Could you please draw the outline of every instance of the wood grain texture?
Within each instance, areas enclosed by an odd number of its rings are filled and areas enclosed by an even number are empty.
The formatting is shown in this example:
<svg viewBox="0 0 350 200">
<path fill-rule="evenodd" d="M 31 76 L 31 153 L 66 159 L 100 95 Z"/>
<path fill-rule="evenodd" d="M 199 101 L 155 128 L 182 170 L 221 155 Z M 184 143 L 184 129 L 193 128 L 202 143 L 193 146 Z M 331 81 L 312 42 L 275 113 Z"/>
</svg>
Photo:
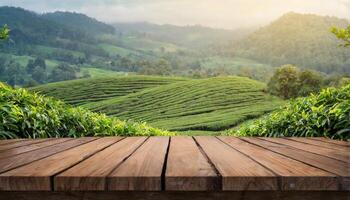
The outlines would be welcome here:
<svg viewBox="0 0 350 200">
<path fill-rule="evenodd" d="M 244 140 L 257 145 L 275 152 L 305 163 L 312 165 L 315 167 L 323 169 L 327 171 L 335 174 L 339 176 L 350 176 L 350 164 L 348 163 L 337 160 L 331 158 L 316 154 L 308 152 L 288 146 L 282 144 L 274 143 L 264 140 L 256 138 L 242 138 Z"/>
<path fill-rule="evenodd" d="M 55 190 L 60 191 L 81 191 L 106 190 L 106 178 L 110 173 L 139 147 L 146 139 L 146 137 L 130 137 L 125 139 L 124 139 L 99 152 L 75 166 L 61 173 L 55 177 L 54 182 Z"/>
<path fill-rule="evenodd" d="M 339 151 L 350 152 L 350 147 L 341 146 L 328 143 L 325 143 L 321 141 L 314 140 L 307 138 L 303 138 L 291 137 L 293 138 L 288 138 L 288 139 L 304 143 L 313 145 L 318 146 L 325 148 L 333 149 Z"/>
<path fill-rule="evenodd" d="M 282 138 L 245 138 L 200 136 L 196 137 L 176 136 L 178 137 L 134 137 L 120 138 L 116 137 L 98 138 L 77 138 L 52 139 L 33 143 L 33 140 L 25 140 L 8 143 L 2 146 L 11 146 L 11 148 L 0 152 L 0 200 L 5 191 L 40 191 L 44 193 L 49 190 L 55 194 L 71 194 L 67 198 L 90 199 L 100 198 L 100 194 L 107 199 L 152 199 L 156 198 L 175 199 L 191 198 L 206 199 L 210 193 L 214 199 L 253 198 L 254 191 L 260 190 L 265 192 L 255 198 L 265 197 L 263 194 L 276 194 L 281 199 L 285 198 L 284 194 L 290 194 L 294 192 L 309 194 L 316 191 L 327 191 L 334 194 L 338 191 L 346 192 L 350 191 L 350 169 L 349 152 L 342 149 L 347 149 L 347 143 L 319 138 L 286 139 Z M 57 198 L 62 199 L 61 195 L 47 195 L 42 199 Z M 24 195 L 19 198 L 7 198 L 10 199 L 24 199 L 28 197 Z M 143 196 L 130 194 L 151 194 Z M 15 143 L 24 143 L 16 147 Z M 224 194 L 232 194 L 231 198 Z M 79 192 L 85 191 L 82 196 Z"/>
<path fill-rule="evenodd" d="M 88 143 L 73 148 L 53 155 L 31 163 L 21 167 L 8 171 L 4 173 L 0 174 L 0 190 L 4 190 L 7 191 L 11 190 L 20 191 L 50 191 L 52 187 L 50 177 L 78 163 L 97 152 L 111 145 L 121 139 L 117 137 L 114 138 L 101 138 Z"/>
<path fill-rule="evenodd" d="M 206 136 L 202 136 L 200 137 L 195 137 L 195 139 L 199 144 L 210 160 L 222 176 L 222 186 L 223 190 L 228 191 L 256 190 L 278 190 L 277 178 L 275 174 L 268 170 L 258 163 L 239 152 L 230 147 L 214 137 Z"/>
<path fill-rule="evenodd" d="M 346 179 L 350 179 L 350 164 L 337 160 L 327 157 L 315 154 L 298 149 L 288 146 L 281 144 L 274 143 L 256 138 L 244 138 L 244 140 L 275 152 L 294 159 L 322 169 L 340 176 L 336 178 L 338 178 L 341 186 L 341 190 L 349 190 L 350 184 Z"/>
<path fill-rule="evenodd" d="M 47 147 L 28 152 L 21 154 L 13 156 L 0 159 L 0 173 L 13 169 L 18 167 L 32 162 L 54 154 L 85 143 L 90 142 L 97 139 L 98 138 L 81 138 L 69 141 L 68 141 L 64 143 L 61 143 Z"/>
<path fill-rule="evenodd" d="M 320 191 L 262 191 L 222 192 L 155 192 L 136 192 L 138 191 L 126 192 L 104 191 L 102 192 L 0 192 L 0 200 L 36 200 L 40 199 L 45 200 L 349 200 L 350 192 Z"/>
<path fill-rule="evenodd" d="M 196 144 L 193 138 L 184 136 L 179 136 L 175 137 L 172 137 L 169 149 L 166 172 L 165 177 L 165 189 L 169 191 L 209 191 L 221 189 L 220 186 L 220 179 L 213 168 L 208 161 Z"/>
<path fill-rule="evenodd" d="M 71 138 L 61 138 L 57 139 L 49 140 L 43 142 L 31 144 L 30 145 L 22 146 L 18 147 L 3 151 L 0 152 L 0 159 L 7 157 L 11 157 L 19 154 L 31 151 L 42 148 L 46 147 L 60 143 L 62 143 L 73 139 Z"/>
<path fill-rule="evenodd" d="M 23 141 L 27 139 L 9 139 L 7 140 L 0 140 L 0 145 L 3 145 L 13 143 Z"/>
<path fill-rule="evenodd" d="M 324 142 L 338 145 L 348 147 L 350 147 L 350 142 L 337 140 L 334 140 L 322 137 L 316 137 L 314 138 L 308 138 L 310 139 Z"/>
<path fill-rule="evenodd" d="M 16 142 L 0 145 L 0 152 L 6 150 L 22 146 L 24 146 L 37 143 L 43 142 L 49 140 L 53 140 L 51 139 L 32 139 L 28 140 L 25 140 L 20 142 Z"/>
<path fill-rule="evenodd" d="M 222 136 L 221 135 L 220 139 L 241 152 L 253 159 L 257 162 L 272 170 L 275 173 L 281 176 L 281 190 L 338 190 L 338 182 L 336 176 L 333 174 L 317 168 L 311 166 L 295 160 L 265 149 L 253 144 L 251 144 L 238 138 Z"/>
<path fill-rule="evenodd" d="M 169 142 L 169 137 L 150 137 L 145 143 L 116 169 L 108 176 L 108 190 L 122 190 L 127 191 L 127 190 L 150 191 L 161 191 L 161 179 L 163 167 L 165 164 L 165 159 Z"/>
<path fill-rule="evenodd" d="M 296 141 L 283 138 L 262 138 L 262 139 L 273 142 L 282 144 L 296 148 L 309 152 L 310 152 L 321 155 L 340 160 L 345 162 L 350 163 L 350 154 L 347 152 L 339 151 L 332 149 L 327 148 L 319 146 L 312 145 Z"/>
</svg>

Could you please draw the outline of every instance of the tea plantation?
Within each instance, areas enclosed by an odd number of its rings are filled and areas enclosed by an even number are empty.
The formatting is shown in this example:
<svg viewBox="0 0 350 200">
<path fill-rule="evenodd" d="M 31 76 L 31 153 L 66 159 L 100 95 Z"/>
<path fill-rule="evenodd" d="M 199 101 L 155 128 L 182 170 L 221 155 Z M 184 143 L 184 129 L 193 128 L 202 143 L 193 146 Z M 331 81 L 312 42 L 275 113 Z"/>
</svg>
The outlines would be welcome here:
<svg viewBox="0 0 350 200">
<path fill-rule="evenodd" d="M 115 97 L 102 101 L 84 104 L 82 106 L 93 111 L 104 113 L 110 116 L 115 116 L 122 119 L 131 119 L 135 121 L 144 121 L 156 127 L 166 129 L 172 131 L 185 131 L 189 130 L 206 131 L 220 131 L 235 126 L 244 121 L 249 119 L 258 117 L 279 107 L 283 102 L 279 99 L 269 95 L 264 92 L 265 84 L 247 78 L 239 77 L 220 77 L 216 78 L 202 79 L 183 81 L 179 82 L 147 89 L 134 93 L 119 97 Z"/>
<path fill-rule="evenodd" d="M 112 117 L 108 117 L 103 114 L 99 114 L 88 111 L 82 108 L 75 108 L 65 104 L 60 101 L 33 93 L 31 93 L 24 89 L 13 89 L 1 83 L 0 84 L 0 139 L 15 138 L 35 138 L 58 137 L 72 137 L 95 136 L 112 136 L 119 135 L 124 136 L 147 135 L 172 135 L 172 133 L 147 126 L 145 123 L 137 123 L 120 120 Z"/>
<path fill-rule="evenodd" d="M 92 102 L 104 100 L 114 97 L 122 96 L 140 91 L 144 89 L 177 82 L 188 80 L 183 78 L 174 78 L 168 77 L 168 78 L 152 76 L 122 76 L 118 77 L 105 77 L 85 79 L 76 80 L 59 82 L 42 85 L 32 88 L 29 90 L 39 92 L 47 96 L 55 97 L 73 105 L 80 105 Z"/>
</svg>

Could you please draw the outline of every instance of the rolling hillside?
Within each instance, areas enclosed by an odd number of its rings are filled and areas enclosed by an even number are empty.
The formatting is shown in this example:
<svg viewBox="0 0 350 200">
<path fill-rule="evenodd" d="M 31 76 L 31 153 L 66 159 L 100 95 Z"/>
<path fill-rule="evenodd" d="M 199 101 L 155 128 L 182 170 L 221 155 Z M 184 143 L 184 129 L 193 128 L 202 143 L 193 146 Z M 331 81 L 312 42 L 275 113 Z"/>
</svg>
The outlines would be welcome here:
<svg viewBox="0 0 350 200">
<path fill-rule="evenodd" d="M 103 114 L 94 113 L 80 107 L 73 107 L 66 104 L 61 101 L 48 97 L 29 92 L 22 88 L 14 89 L 0 82 L 0 108 L 1 112 L 0 119 L 0 139 L 23 138 L 43 138 L 66 137 L 108 136 L 130 136 L 173 135 L 172 133 L 153 128 L 143 123 L 136 123 L 128 121 L 123 121 L 112 117 L 108 117 Z"/>
<path fill-rule="evenodd" d="M 174 131 L 198 130 L 203 131 L 220 131 L 234 126 L 246 120 L 260 116 L 277 108 L 281 105 L 282 101 L 263 92 L 265 87 L 264 84 L 247 78 L 237 77 L 218 77 L 220 78 L 201 79 L 184 81 L 152 88 L 144 90 L 124 96 L 111 98 L 107 100 L 84 104 L 82 106 L 93 111 L 105 113 L 110 116 L 116 116 L 122 119 L 131 119 L 137 121 L 145 121 L 156 127 L 162 128 Z M 91 97 L 85 97 L 86 100 Z"/>
<path fill-rule="evenodd" d="M 268 25 L 259 29 L 241 41 L 240 45 L 236 47 L 236 53 L 243 57 L 248 58 L 274 66 L 279 66 L 285 64 L 293 64 L 303 68 L 315 70 L 330 74 L 335 73 L 350 73 L 350 58 L 349 60 L 350 49 L 339 47 L 340 42 L 330 31 L 331 26 L 346 27 L 350 22 L 349 20 L 334 17 L 322 16 L 311 14 L 300 14 L 291 12 L 284 15 L 280 18 Z"/>
<path fill-rule="evenodd" d="M 103 77 L 59 82 L 42 85 L 32 88 L 31 87 L 31 91 L 35 91 L 45 95 L 55 97 L 59 99 L 63 100 L 67 103 L 74 105 L 80 105 L 92 102 L 104 100 L 114 97 L 122 96 L 140 91 L 144 89 L 185 80 L 187 79 L 182 78 L 168 78 L 152 76 L 119 76 L 115 77 Z"/>
</svg>

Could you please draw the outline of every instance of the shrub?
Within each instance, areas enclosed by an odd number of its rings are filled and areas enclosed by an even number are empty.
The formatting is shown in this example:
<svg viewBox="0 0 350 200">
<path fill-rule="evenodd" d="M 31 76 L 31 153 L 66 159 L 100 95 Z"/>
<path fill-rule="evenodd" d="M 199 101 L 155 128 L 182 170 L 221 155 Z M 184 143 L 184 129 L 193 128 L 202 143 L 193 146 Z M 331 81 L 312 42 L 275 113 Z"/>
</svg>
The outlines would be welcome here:
<svg viewBox="0 0 350 200">
<path fill-rule="evenodd" d="M 341 88 L 330 88 L 324 89 L 318 94 L 312 94 L 308 97 L 300 98 L 293 100 L 288 104 L 282 108 L 262 118 L 243 125 L 236 130 L 230 130 L 227 134 L 239 136 L 266 136 L 270 137 L 287 136 L 313 137 L 318 136 L 322 136 L 337 139 L 350 140 L 350 84 Z"/>
<path fill-rule="evenodd" d="M 136 123 L 128 121 L 122 121 L 116 118 L 110 118 L 104 115 L 91 112 L 79 107 L 75 108 L 67 105 L 60 101 L 47 97 L 42 96 L 35 93 L 31 93 L 24 89 L 15 89 L 0 83 L 0 138 L 36 138 L 59 137 L 72 137 L 95 136 L 137 136 L 144 135 L 148 136 L 153 135 L 172 135 L 172 133 L 153 128 L 148 126 L 144 123 Z"/>
</svg>

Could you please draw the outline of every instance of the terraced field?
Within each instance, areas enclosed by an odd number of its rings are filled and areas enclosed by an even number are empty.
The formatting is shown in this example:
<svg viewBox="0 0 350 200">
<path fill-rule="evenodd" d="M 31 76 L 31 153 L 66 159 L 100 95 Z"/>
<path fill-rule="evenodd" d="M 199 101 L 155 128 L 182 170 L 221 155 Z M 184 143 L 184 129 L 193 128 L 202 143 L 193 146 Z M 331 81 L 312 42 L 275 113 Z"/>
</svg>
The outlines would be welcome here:
<svg viewBox="0 0 350 200">
<path fill-rule="evenodd" d="M 182 78 L 170 78 L 147 76 L 119 76 L 115 77 L 105 77 L 93 78 L 59 82 L 42 85 L 32 88 L 30 88 L 31 91 L 35 91 L 45 95 L 55 97 L 73 105 L 80 105 L 92 102 L 100 101 L 115 97 L 123 96 L 128 94 L 137 92 L 145 89 L 177 82 L 181 82 L 187 80 Z"/>
<path fill-rule="evenodd" d="M 131 119 L 137 121 L 145 121 L 156 127 L 167 129 L 173 131 L 219 131 L 233 127 L 246 120 L 260 116 L 277 108 L 283 103 L 280 99 L 269 95 L 264 92 L 265 84 L 247 78 L 239 77 L 221 77 L 216 78 L 181 81 L 174 83 L 146 89 L 125 96 L 117 95 L 106 100 L 85 104 L 82 106 L 91 110 L 104 113 L 111 116 L 116 116 L 123 119 Z M 91 102 L 90 97 L 86 98 Z"/>
</svg>

